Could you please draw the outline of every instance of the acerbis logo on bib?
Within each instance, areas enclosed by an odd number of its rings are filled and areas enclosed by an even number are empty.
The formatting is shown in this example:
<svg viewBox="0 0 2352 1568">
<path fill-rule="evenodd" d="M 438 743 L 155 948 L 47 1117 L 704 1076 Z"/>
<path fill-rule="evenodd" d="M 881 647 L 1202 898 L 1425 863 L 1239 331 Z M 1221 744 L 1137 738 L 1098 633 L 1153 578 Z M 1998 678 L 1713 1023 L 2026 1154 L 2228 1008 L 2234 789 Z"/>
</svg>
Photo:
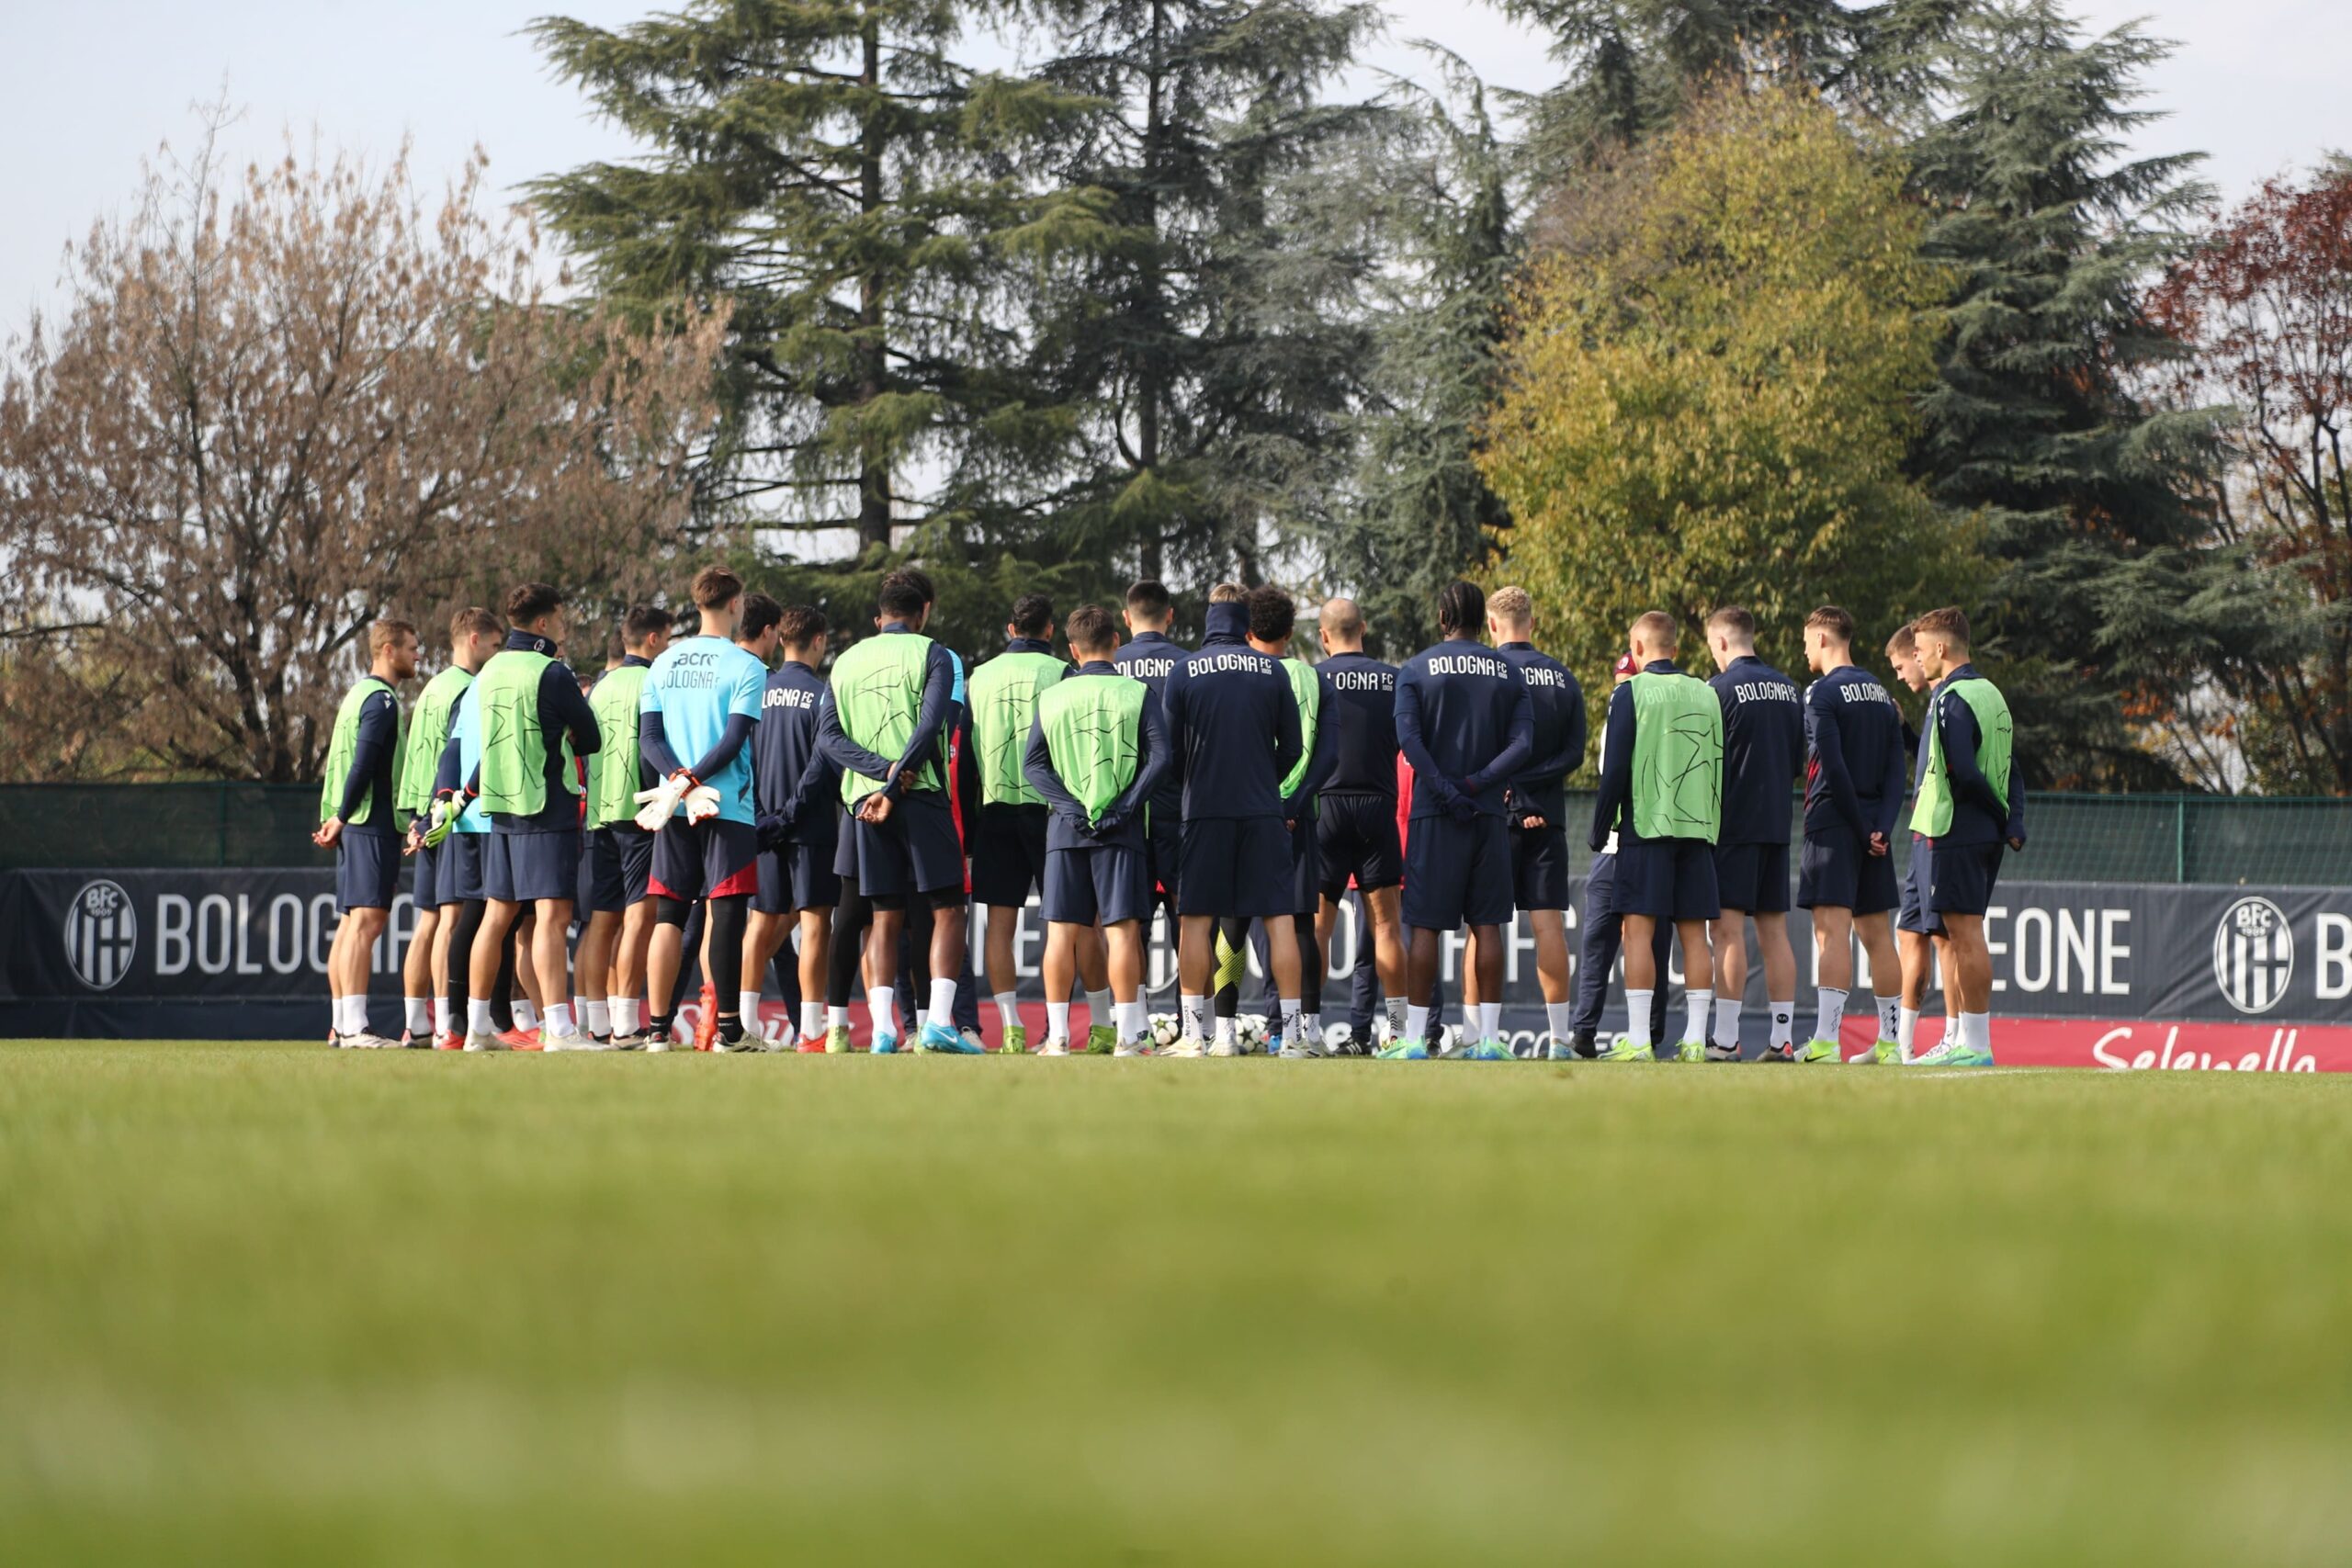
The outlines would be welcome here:
<svg viewBox="0 0 2352 1568">
<path fill-rule="evenodd" d="M 2218 987 L 2225 999 L 2242 1014 L 2266 1013 L 2282 998 L 2293 974 L 2294 942 L 2286 916 L 2275 903 L 2263 897 L 2247 897 L 2228 908 L 2218 925 L 2214 944 L 2214 971 Z"/>
<path fill-rule="evenodd" d="M 85 884 L 67 908 L 63 933 L 65 956 L 75 976 L 86 986 L 98 991 L 112 988 L 129 971 L 136 953 L 138 926 L 130 897 L 117 882 L 102 879 Z"/>
</svg>

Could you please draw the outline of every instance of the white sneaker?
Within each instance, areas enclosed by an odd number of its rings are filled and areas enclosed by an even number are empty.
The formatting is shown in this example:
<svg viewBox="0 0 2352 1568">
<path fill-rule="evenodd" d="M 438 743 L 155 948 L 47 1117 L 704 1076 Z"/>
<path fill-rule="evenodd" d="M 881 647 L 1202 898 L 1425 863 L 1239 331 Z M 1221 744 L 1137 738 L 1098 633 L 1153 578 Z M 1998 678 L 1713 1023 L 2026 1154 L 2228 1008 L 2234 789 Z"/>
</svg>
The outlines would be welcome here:
<svg viewBox="0 0 2352 1568">
<path fill-rule="evenodd" d="M 505 1043 L 498 1038 L 496 1032 L 468 1032 L 462 1050 L 469 1052 L 504 1052 L 510 1050 Z"/>
<path fill-rule="evenodd" d="M 730 1044 L 722 1038 L 714 1041 L 713 1051 L 717 1054 L 760 1054 L 767 1051 L 769 1047 L 763 1037 L 747 1032 L 741 1039 Z"/>
<path fill-rule="evenodd" d="M 1040 1056 L 1066 1056 L 1069 1055 L 1069 1042 L 1064 1038 L 1049 1038 L 1039 1046 L 1034 1054 Z"/>
<path fill-rule="evenodd" d="M 1208 1053 L 1203 1042 L 1198 1036 L 1183 1035 L 1160 1054 L 1166 1056 L 1182 1058 L 1200 1058 Z"/>
<path fill-rule="evenodd" d="M 1130 1057 L 1149 1056 L 1156 1054 L 1153 1040 L 1147 1034 L 1129 1040 L 1123 1040 L 1114 1048 L 1112 1055 L 1115 1057 Z"/>
<path fill-rule="evenodd" d="M 577 1032 L 567 1034 L 560 1034 L 543 1029 L 541 1047 L 543 1052 L 548 1053 L 582 1051 L 593 1048 L 587 1035 Z"/>
<path fill-rule="evenodd" d="M 646 1046 L 645 1037 L 640 1033 L 615 1033 L 608 1048 L 615 1051 L 631 1052 L 644 1050 Z"/>
<path fill-rule="evenodd" d="M 345 1049 L 399 1049 L 398 1043 L 367 1030 L 339 1037 L 339 1045 Z"/>
<path fill-rule="evenodd" d="M 1216 1039 L 1207 1047 L 1206 1055 L 1213 1057 L 1235 1057 L 1244 1054 L 1243 1049 L 1235 1037 L 1228 1036 Z"/>
</svg>

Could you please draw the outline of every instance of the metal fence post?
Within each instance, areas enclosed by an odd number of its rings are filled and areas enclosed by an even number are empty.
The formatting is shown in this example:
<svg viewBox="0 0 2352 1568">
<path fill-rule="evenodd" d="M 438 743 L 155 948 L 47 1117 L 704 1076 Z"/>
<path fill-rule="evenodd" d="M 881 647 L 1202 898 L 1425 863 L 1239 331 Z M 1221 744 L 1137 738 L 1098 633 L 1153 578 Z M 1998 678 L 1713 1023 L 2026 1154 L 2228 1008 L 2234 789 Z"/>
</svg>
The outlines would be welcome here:
<svg viewBox="0 0 2352 1568">
<path fill-rule="evenodd" d="M 2185 885 L 2188 881 L 2186 874 L 2186 829 L 2187 799 L 2186 795 L 2175 795 L 2176 824 L 2175 844 L 2176 855 L 2176 883 Z"/>
</svg>

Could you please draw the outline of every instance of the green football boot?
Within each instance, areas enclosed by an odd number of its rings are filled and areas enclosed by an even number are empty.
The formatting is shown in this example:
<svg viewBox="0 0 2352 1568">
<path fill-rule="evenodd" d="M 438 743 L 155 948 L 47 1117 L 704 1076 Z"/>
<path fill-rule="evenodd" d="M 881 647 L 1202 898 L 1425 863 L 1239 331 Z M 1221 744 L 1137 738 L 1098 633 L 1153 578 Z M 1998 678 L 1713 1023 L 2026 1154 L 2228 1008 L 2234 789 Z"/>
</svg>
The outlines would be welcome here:
<svg viewBox="0 0 2352 1568">
<path fill-rule="evenodd" d="M 1028 1047 L 1025 1027 L 1018 1023 L 1003 1026 L 1001 1043 L 1000 1048 L 1001 1054 L 1026 1054 Z"/>
<path fill-rule="evenodd" d="M 1680 1043 L 1677 1050 L 1677 1060 L 1683 1063 L 1703 1063 L 1707 1060 L 1705 1041 L 1686 1041 Z"/>
<path fill-rule="evenodd" d="M 1799 1064 L 1839 1064 L 1842 1060 L 1842 1052 L 1837 1041 L 1817 1038 L 1809 1041 L 1795 1054 L 1793 1060 Z"/>
<path fill-rule="evenodd" d="M 825 1047 L 826 1054 L 848 1054 L 853 1050 L 850 1031 L 846 1025 L 835 1025 L 827 1030 Z"/>
<path fill-rule="evenodd" d="M 1983 1051 L 1948 1037 L 1930 1051 L 1914 1058 L 1914 1066 L 1955 1068 L 1990 1066 L 1996 1064 L 1990 1052 Z"/>
<path fill-rule="evenodd" d="M 1650 1062 L 1656 1060 L 1652 1047 L 1645 1044 L 1637 1044 L 1628 1040 L 1622 1039 L 1600 1054 L 1596 1059 L 1606 1062 Z"/>
<path fill-rule="evenodd" d="M 1425 1042 L 1419 1038 L 1401 1037 L 1393 1039 L 1374 1053 L 1376 1058 L 1398 1060 L 1427 1060 L 1429 1053 Z"/>
<path fill-rule="evenodd" d="M 1090 1026 L 1084 1053 L 1092 1055 L 1109 1055 L 1114 1053 L 1119 1043 L 1118 1034 L 1115 1027 L 1108 1024 L 1094 1024 Z"/>
<path fill-rule="evenodd" d="M 1850 1065 L 1900 1065 L 1902 1060 L 1901 1046 L 1896 1041 L 1880 1040 L 1866 1053 L 1851 1060 Z"/>
</svg>

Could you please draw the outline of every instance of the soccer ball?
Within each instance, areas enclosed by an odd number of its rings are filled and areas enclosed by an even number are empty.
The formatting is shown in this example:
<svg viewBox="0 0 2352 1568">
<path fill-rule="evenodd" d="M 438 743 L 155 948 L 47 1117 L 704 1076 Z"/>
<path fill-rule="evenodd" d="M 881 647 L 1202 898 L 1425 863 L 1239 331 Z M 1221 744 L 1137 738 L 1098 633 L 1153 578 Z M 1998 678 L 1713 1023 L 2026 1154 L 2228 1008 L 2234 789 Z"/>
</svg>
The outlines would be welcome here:
<svg viewBox="0 0 2352 1568">
<path fill-rule="evenodd" d="M 1246 1055 L 1261 1054 L 1266 1049 L 1269 1034 L 1268 1020 L 1263 1013 L 1241 1013 L 1236 1019 L 1236 1035 L 1241 1052 Z"/>
<path fill-rule="evenodd" d="M 1175 1014 L 1159 1013 L 1150 1016 L 1148 1021 L 1150 1038 L 1155 1047 L 1163 1050 L 1173 1046 L 1182 1038 L 1182 1027 L 1181 1018 Z"/>
<path fill-rule="evenodd" d="M 1367 1055 L 1365 1047 L 1356 1040 L 1351 1024 L 1345 1021 L 1338 1021 L 1325 1027 L 1324 1033 L 1325 1048 L 1329 1055 L 1340 1056 L 1354 1056 Z"/>
</svg>

